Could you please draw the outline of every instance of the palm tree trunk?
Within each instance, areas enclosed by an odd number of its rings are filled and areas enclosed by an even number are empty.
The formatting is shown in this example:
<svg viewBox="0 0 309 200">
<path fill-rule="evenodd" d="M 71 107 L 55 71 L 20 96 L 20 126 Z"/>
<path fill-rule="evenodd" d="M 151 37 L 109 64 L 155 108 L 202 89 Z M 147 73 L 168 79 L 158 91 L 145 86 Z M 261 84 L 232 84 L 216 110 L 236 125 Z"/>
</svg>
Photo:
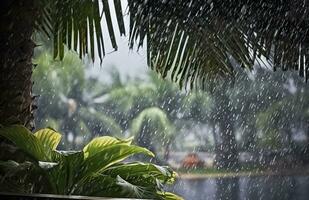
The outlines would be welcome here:
<svg viewBox="0 0 309 200">
<path fill-rule="evenodd" d="M 219 131 L 215 133 L 215 151 L 216 155 L 215 160 L 215 164 L 216 168 L 221 169 L 237 169 L 239 166 L 238 158 L 238 154 L 236 140 L 234 130 L 233 109 L 231 104 L 229 98 L 226 93 L 230 86 L 227 84 L 223 84 L 222 87 L 215 88 L 214 96 L 216 104 L 215 108 L 214 119 L 215 124 L 219 127 Z"/>
<path fill-rule="evenodd" d="M 33 118 L 33 110 L 36 108 L 33 106 L 32 87 L 33 84 L 31 80 L 32 70 L 33 69 L 32 60 L 35 44 L 32 40 L 32 35 L 34 31 L 37 12 L 35 0 L 2 0 L 0 4 L 1 15 L 0 20 L 0 72 L 0 124 L 4 125 L 15 124 L 22 124 L 31 130 L 34 128 Z"/>
<path fill-rule="evenodd" d="M 220 121 L 219 124 L 219 131 L 217 135 L 218 138 L 215 147 L 216 156 L 215 159 L 215 164 L 218 169 L 225 169 L 229 170 L 234 169 L 238 169 L 239 165 L 238 160 L 238 154 L 236 142 L 235 135 L 233 128 L 233 124 L 228 121 Z"/>
<path fill-rule="evenodd" d="M 242 149 L 243 151 L 252 152 L 256 152 L 256 143 L 257 137 L 256 139 L 257 131 L 257 130 L 254 124 L 249 124 L 246 128 L 245 132 L 244 132 L 242 144 Z"/>
<path fill-rule="evenodd" d="M 32 83 L 31 78 L 33 66 L 31 62 L 35 46 L 35 44 L 32 40 L 32 35 L 34 31 L 36 18 L 38 16 L 35 4 L 36 0 L 1 0 L 0 3 L 0 125 L 23 124 L 30 130 L 34 129 L 34 121 L 33 112 L 36 106 L 33 105 L 32 88 L 33 83 Z M 6 160 L 14 158 L 16 160 L 22 161 L 24 158 L 23 154 L 6 140 L 0 137 L 0 160 Z"/>
</svg>

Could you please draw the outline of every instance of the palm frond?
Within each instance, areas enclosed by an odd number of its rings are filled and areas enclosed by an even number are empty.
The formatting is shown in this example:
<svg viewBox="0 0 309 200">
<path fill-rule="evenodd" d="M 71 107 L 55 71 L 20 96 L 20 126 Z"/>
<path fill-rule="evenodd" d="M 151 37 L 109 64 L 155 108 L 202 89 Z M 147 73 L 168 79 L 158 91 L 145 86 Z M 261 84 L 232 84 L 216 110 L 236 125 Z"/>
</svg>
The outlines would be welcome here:
<svg viewBox="0 0 309 200">
<path fill-rule="evenodd" d="M 305 1 L 256 1 L 252 0 L 230 1 L 221 1 L 217 0 L 207 1 L 200 0 L 158 1 L 128 0 L 130 16 L 130 44 L 132 48 L 135 42 L 140 45 L 147 41 L 148 64 L 164 78 L 168 78 L 182 86 L 191 87 L 204 86 L 210 78 L 220 77 L 233 74 L 237 65 L 250 69 L 256 64 L 271 65 L 275 71 L 278 67 L 284 70 L 298 70 L 300 75 L 308 79 L 309 63 L 308 44 L 308 15 L 309 3 Z"/>
<path fill-rule="evenodd" d="M 102 63 L 102 60 L 106 53 L 104 41 L 103 37 L 107 37 L 103 33 L 101 24 L 101 20 L 105 18 L 112 47 L 117 51 L 117 46 L 114 27 L 111 15 L 112 6 L 110 6 L 107 0 L 67 0 L 47 1 L 48 0 L 42 2 L 41 17 L 37 24 L 39 30 L 45 33 L 53 39 L 54 47 L 54 57 L 62 59 L 64 55 L 64 45 L 67 45 L 69 49 L 72 49 L 78 52 L 81 57 L 87 54 L 91 56 L 93 62 L 97 53 Z M 121 1 L 119 0 L 114 0 L 113 2 L 115 9 L 119 31 L 121 35 L 125 34 L 124 22 L 123 21 Z"/>
<path fill-rule="evenodd" d="M 262 1 L 247 0 L 233 1 L 225 1 L 213 0 L 209 1 L 199 0 L 194 1 L 188 0 L 170 1 L 156 0 L 158 1 L 128 0 L 128 8 L 130 16 L 130 31 L 129 44 L 132 48 L 135 44 L 139 47 L 147 42 L 147 56 L 149 66 L 164 78 L 168 78 L 182 86 L 191 88 L 198 87 L 204 87 L 211 78 L 233 75 L 236 66 L 241 66 L 251 70 L 255 64 L 270 66 L 275 70 L 279 68 L 283 70 L 297 70 L 301 76 L 308 80 L 309 64 L 308 16 L 309 2 L 300 0 Z M 96 50 L 101 61 L 105 54 L 105 48 L 101 20 L 105 19 L 112 47 L 117 51 L 117 43 L 115 35 L 117 27 L 111 17 L 112 1 L 104 0 L 77 0 L 49 1 L 45 0 L 44 7 L 38 29 L 54 37 L 54 57 L 63 58 L 64 44 L 68 45 L 69 49 L 78 50 L 80 57 L 89 53 L 94 61 Z M 120 34 L 125 34 L 125 28 L 122 13 L 122 5 L 120 0 L 113 0 L 117 23 Z"/>
</svg>

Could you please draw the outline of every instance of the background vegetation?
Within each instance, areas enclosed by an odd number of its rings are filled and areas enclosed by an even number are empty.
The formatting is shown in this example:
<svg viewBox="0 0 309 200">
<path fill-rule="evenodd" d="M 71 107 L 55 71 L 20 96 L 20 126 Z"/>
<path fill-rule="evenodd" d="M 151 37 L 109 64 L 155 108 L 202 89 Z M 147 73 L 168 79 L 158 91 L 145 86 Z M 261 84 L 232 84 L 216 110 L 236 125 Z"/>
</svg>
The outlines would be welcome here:
<svg viewBox="0 0 309 200">
<path fill-rule="evenodd" d="M 120 136 L 135 136 L 136 143 L 159 154 L 159 162 L 163 162 L 168 159 L 170 151 L 200 151 L 216 153 L 216 167 L 223 168 L 238 167 L 238 152 L 250 152 L 255 155 L 262 154 L 276 155 L 282 158 L 286 155 L 290 155 L 302 162 L 306 162 L 308 158 L 308 128 L 307 124 L 309 111 L 307 85 L 292 73 L 272 72 L 266 69 L 256 68 L 253 72 L 248 74 L 242 71 L 237 72 L 235 79 L 225 81 L 225 83 L 217 82 L 211 83 L 205 92 L 197 91 L 186 92 L 170 82 L 161 80 L 157 75 L 149 72 L 147 80 L 135 79 L 122 80 L 118 71 L 110 70 L 111 82 L 103 82 L 93 77 L 88 77 L 87 70 L 79 59 L 77 54 L 66 51 L 62 62 L 54 61 L 49 50 L 40 51 L 35 61 L 38 65 L 34 72 L 34 93 L 41 94 L 38 102 L 37 127 L 51 126 L 65 134 L 62 148 L 76 149 L 83 145 L 95 136 L 107 135 Z"/>
</svg>

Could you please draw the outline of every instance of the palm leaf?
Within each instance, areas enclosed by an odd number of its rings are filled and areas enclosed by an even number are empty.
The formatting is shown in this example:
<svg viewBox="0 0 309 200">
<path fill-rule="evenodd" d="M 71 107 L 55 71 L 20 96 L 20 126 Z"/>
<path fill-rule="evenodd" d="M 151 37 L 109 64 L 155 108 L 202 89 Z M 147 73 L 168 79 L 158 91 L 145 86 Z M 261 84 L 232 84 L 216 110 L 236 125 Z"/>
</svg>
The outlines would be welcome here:
<svg viewBox="0 0 309 200">
<path fill-rule="evenodd" d="M 235 66 L 241 66 L 251 70 L 255 64 L 262 65 L 266 64 L 272 66 L 275 71 L 278 67 L 284 70 L 297 70 L 307 81 L 309 68 L 308 39 L 308 2 L 299 0 L 295 1 L 285 0 L 279 4 L 275 1 L 265 3 L 261 1 L 221 1 L 217 0 L 209 1 L 195 0 L 159 1 L 128 0 L 128 5 L 130 17 L 130 48 L 135 44 L 139 47 L 143 45 L 147 37 L 147 57 L 149 66 L 164 77 L 170 79 L 184 87 L 204 87 L 210 79 L 234 74 Z M 88 53 L 94 61 L 95 53 L 95 46 L 101 61 L 105 54 L 104 37 L 100 20 L 105 19 L 112 47 L 117 50 L 115 23 L 111 18 L 112 1 L 102 0 L 102 4 L 97 0 L 77 0 L 50 1 L 44 0 L 41 4 L 41 16 L 37 23 L 38 29 L 54 39 L 54 56 L 62 59 L 64 55 L 64 44 L 68 45 L 69 49 L 77 50 L 81 57 Z M 120 0 L 113 0 L 120 35 L 125 34 L 122 6 Z"/>
<path fill-rule="evenodd" d="M 154 1 L 128 0 L 128 4 L 130 15 L 130 43 L 132 48 L 135 43 L 142 45 L 147 38 L 147 53 L 150 67 L 165 77 L 184 87 L 204 87 L 210 79 L 234 74 L 235 67 L 241 66 L 251 70 L 255 64 L 263 65 L 265 63 L 273 67 L 273 69 L 280 68 L 284 70 L 298 70 L 300 75 L 308 79 L 307 74 L 309 70 L 308 59 L 308 30 L 307 21 L 309 4 L 302 1 L 284 1 L 279 4 L 276 0 L 266 4 L 262 1 L 204 1 L 200 0 L 194 1 L 189 0 L 171 1 Z"/>
<path fill-rule="evenodd" d="M 105 46 L 103 37 L 104 37 L 101 25 L 102 18 L 105 17 L 108 28 L 109 36 L 113 48 L 117 51 L 117 46 L 114 27 L 111 15 L 111 7 L 107 0 L 103 0 L 101 5 L 99 0 L 78 0 L 46 1 L 41 1 L 41 16 L 37 23 L 37 29 L 53 39 L 54 47 L 54 57 L 62 59 L 64 55 L 64 45 L 67 45 L 69 49 L 72 49 L 79 52 L 80 58 L 88 53 L 94 62 L 96 53 L 95 48 L 96 46 L 97 53 L 101 61 L 105 55 Z M 123 18 L 122 13 L 123 13 L 121 3 L 119 0 L 114 1 L 116 15 L 120 34 L 125 34 Z"/>
</svg>

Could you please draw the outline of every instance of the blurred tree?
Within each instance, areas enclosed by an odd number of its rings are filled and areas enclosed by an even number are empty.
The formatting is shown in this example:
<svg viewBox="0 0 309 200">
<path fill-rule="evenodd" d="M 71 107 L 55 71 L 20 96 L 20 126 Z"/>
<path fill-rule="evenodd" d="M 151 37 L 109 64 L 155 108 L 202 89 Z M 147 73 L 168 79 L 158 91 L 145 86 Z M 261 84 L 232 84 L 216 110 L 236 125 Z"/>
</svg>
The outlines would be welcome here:
<svg viewBox="0 0 309 200">
<path fill-rule="evenodd" d="M 260 112 L 264 110 L 271 104 L 285 97 L 286 95 L 283 86 L 287 78 L 282 76 L 279 72 L 275 74 L 270 72 L 267 70 L 259 68 L 256 68 L 253 73 L 250 72 L 246 73 L 239 71 L 235 80 L 234 86 L 230 93 L 231 102 L 234 106 L 235 110 L 235 118 L 238 119 L 234 122 L 237 124 L 238 130 L 242 132 L 242 141 L 240 141 L 240 149 L 247 151 L 255 152 L 257 147 L 256 142 L 256 136 L 258 130 L 256 126 L 256 120 Z"/>
<path fill-rule="evenodd" d="M 70 51 L 66 51 L 62 62 L 55 61 L 49 50 L 41 51 L 35 61 L 38 67 L 34 70 L 33 79 L 36 84 L 34 87 L 34 93 L 41 94 L 38 100 L 38 104 L 41 108 L 37 113 L 36 121 L 39 128 L 50 126 L 65 133 L 65 146 L 69 148 L 75 149 L 77 144 L 81 145 L 91 138 L 100 135 L 107 135 L 122 136 L 122 129 L 113 118 L 105 114 L 96 110 L 97 103 L 96 97 L 104 93 L 108 92 L 109 88 L 100 83 L 95 79 L 90 79 L 86 81 L 84 64 L 82 63 L 77 54 Z M 78 141 L 82 139 L 84 141 Z"/>
<path fill-rule="evenodd" d="M 212 113 L 213 121 L 218 129 L 214 131 L 215 137 L 215 153 L 216 151 L 215 163 L 216 167 L 220 169 L 236 169 L 239 167 L 238 156 L 238 150 L 235 135 L 235 118 L 234 105 L 231 104 L 229 96 L 229 90 L 231 89 L 230 82 L 224 82 L 214 88 L 213 97 L 215 104 L 213 108 Z"/>
<path fill-rule="evenodd" d="M 136 140 L 138 145 L 146 148 L 151 150 L 156 153 L 160 150 L 164 152 L 164 159 L 166 160 L 168 157 L 170 144 L 175 136 L 176 132 L 175 128 L 168 118 L 164 110 L 156 107 L 151 107 L 145 109 L 139 113 L 137 117 L 132 121 L 131 125 L 130 134 L 136 136 Z"/>
</svg>

